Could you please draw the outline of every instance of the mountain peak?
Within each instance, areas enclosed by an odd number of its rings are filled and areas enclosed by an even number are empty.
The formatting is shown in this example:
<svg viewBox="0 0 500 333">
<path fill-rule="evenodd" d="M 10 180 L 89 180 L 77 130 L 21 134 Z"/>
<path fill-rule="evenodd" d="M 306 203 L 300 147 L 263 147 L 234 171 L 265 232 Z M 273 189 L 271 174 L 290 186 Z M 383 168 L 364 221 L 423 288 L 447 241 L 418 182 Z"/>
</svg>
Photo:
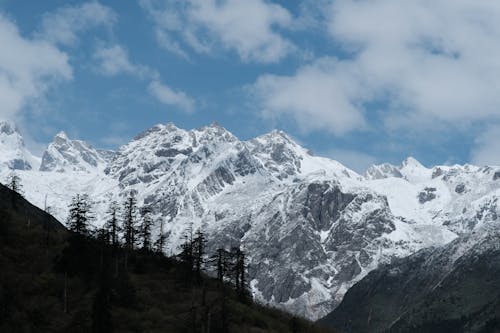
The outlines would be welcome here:
<svg viewBox="0 0 500 333">
<path fill-rule="evenodd" d="M 67 135 L 64 131 L 62 131 L 58 132 L 55 136 L 55 138 L 60 138 L 65 140 L 69 140 L 68 136 Z"/>
<path fill-rule="evenodd" d="M 222 142 L 220 141 L 229 142 L 235 142 L 239 140 L 227 129 L 216 122 L 214 122 L 208 126 L 204 126 L 190 132 L 195 133 L 198 143 L 208 143 L 209 141 L 213 141 Z"/>
<path fill-rule="evenodd" d="M 17 132 L 18 132 L 17 128 L 14 123 L 13 123 L 9 121 L 0 121 L 0 133 L 2 134 L 11 135 Z"/>
<path fill-rule="evenodd" d="M 384 164 L 377 165 L 373 165 L 367 169 L 364 175 L 366 179 L 370 179 L 371 180 L 389 178 L 389 177 L 402 178 L 403 176 L 400 171 L 398 167 L 388 163 L 382 163 Z"/>
<path fill-rule="evenodd" d="M 39 160 L 30 153 L 25 147 L 23 138 L 15 124 L 9 121 L 0 121 L 0 164 L 7 165 L 8 169 L 28 170 L 38 166 Z"/>
<path fill-rule="evenodd" d="M 40 166 L 40 171 L 53 171 L 62 172 L 70 170 L 71 171 L 86 171 L 88 172 L 97 168 L 101 165 L 105 165 L 105 160 L 91 145 L 84 141 L 78 140 L 71 140 L 64 131 L 60 131 L 54 138 L 53 142 L 49 144 L 42 157 L 42 162 Z"/>
<path fill-rule="evenodd" d="M 409 156 L 402 162 L 401 166 L 404 167 L 412 167 L 425 168 L 418 160 L 411 156 Z"/>
</svg>

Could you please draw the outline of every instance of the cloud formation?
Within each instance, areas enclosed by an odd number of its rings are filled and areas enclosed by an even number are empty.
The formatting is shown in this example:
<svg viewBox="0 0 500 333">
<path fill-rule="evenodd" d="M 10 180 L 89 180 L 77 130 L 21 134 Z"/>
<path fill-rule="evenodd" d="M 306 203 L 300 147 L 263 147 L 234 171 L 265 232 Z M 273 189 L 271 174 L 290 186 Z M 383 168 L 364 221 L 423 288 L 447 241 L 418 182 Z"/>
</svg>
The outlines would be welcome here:
<svg viewBox="0 0 500 333">
<path fill-rule="evenodd" d="M 130 61 L 127 50 L 122 46 L 118 44 L 108 46 L 102 45 L 95 50 L 94 57 L 98 62 L 99 72 L 105 75 L 112 76 L 124 73 L 142 78 L 147 77 L 151 77 L 157 75 L 153 70 L 146 66 L 138 64 L 134 64 Z"/>
<path fill-rule="evenodd" d="M 101 4 L 95 0 L 91 2 L 87 2 L 77 6 L 65 6 L 44 15 L 41 26 L 37 34 L 41 38 L 45 39 L 51 43 L 71 46 L 77 43 L 79 34 L 86 31 L 99 27 L 105 27 L 110 28 L 117 22 L 117 14 L 110 8 Z"/>
<path fill-rule="evenodd" d="M 2 48 L 0 55 L 0 118 L 9 119 L 15 119 L 24 106 L 30 101 L 41 97 L 57 82 L 72 79 L 72 69 L 68 62 L 68 56 L 53 45 L 45 41 L 23 37 L 14 23 L 0 13 L 0 44 Z"/>
<path fill-rule="evenodd" d="M 358 98 L 364 94 L 364 86 L 358 82 L 354 67 L 339 65 L 339 61 L 333 58 L 323 58 L 310 65 L 301 68 L 292 76 L 265 75 L 260 77 L 250 90 L 254 97 L 259 101 L 263 116 L 267 118 L 274 118 L 293 117 L 303 130 L 322 130 L 340 135 L 358 128 L 366 127 L 362 109 L 357 104 Z"/>
<path fill-rule="evenodd" d="M 150 83 L 149 88 L 149 92 L 162 103 L 168 105 L 172 105 L 180 108 L 184 111 L 188 113 L 193 113 L 195 105 L 195 101 L 190 97 L 181 91 L 177 91 L 162 83 L 159 81 L 155 80 Z"/>
<path fill-rule="evenodd" d="M 279 28 L 289 28 L 293 20 L 290 13 L 280 5 L 262 0 L 227 0 L 223 1 L 211 0 L 189 0 L 180 3 L 174 0 L 141 0 L 140 4 L 149 14 L 155 23 L 156 36 L 160 46 L 173 53 L 183 57 L 188 57 L 188 49 L 198 53 L 211 53 L 221 46 L 225 49 L 236 51 L 243 62 L 271 63 L 281 60 L 294 49 L 293 44 L 279 33 Z"/>
<path fill-rule="evenodd" d="M 161 82 L 159 73 L 155 70 L 147 66 L 133 63 L 129 58 L 128 52 L 120 44 L 116 44 L 109 46 L 102 45 L 95 50 L 94 57 L 98 63 L 98 67 L 99 73 L 108 76 L 114 76 L 122 74 L 126 74 L 134 76 L 141 79 L 150 81 L 148 88 L 149 94 L 162 104 L 174 106 L 185 112 L 190 113 L 194 112 L 195 104 L 195 100 L 182 91 L 175 90 Z"/>
<path fill-rule="evenodd" d="M 439 120 L 445 123 L 464 123 L 470 121 L 482 121 L 499 118 L 500 112 L 500 20 L 500 3 L 484 0 L 471 1 L 461 0 L 421 0 L 406 2 L 395 0 L 337 0 L 332 3 L 328 17 L 328 32 L 333 42 L 342 47 L 348 55 L 341 59 L 330 58 L 317 60 L 299 69 L 293 76 L 263 76 L 256 81 L 255 89 L 261 92 L 257 97 L 267 115 L 272 114 L 293 116 L 297 123 L 306 130 L 327 129 L 336 134 L 341 134 L 354 129 L 366 119 L 367 105 L 379 104 L 385 111 L 383 115 L 388 123 L 399 126 L 412 126 L 413 122 L 405 123 L 402 119 L 426 118 Z"/>
</svg>

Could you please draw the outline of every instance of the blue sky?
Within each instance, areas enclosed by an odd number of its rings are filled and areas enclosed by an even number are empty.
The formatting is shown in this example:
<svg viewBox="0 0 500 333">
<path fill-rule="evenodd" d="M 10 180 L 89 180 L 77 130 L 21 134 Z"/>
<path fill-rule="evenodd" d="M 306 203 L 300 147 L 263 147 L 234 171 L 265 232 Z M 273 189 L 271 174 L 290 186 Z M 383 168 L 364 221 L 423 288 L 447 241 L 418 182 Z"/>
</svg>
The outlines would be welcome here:
<svg viewBox="0 0 500 333">
<path fill-rule="evenodd" d="M 173 122 L 181 128 L 195 128 L 216 121 L 242 139 L 247 139 L 277 128 L 287 132 L 316 154 L 332 157 L 361 172 L 370 163 L 388 162 L 397 163 L 411 154 L 426 165 L 461 163 L 500 164 L 500 4 L 486 0 L 418 0 L 407 4 L 397 0 L 306 0 L 302 1 L 240 0 L 39 1 L 17 0 L 0 0 L 0 117 L 15 120 L 25 133 L 30 146 L 41 149 L 61 129 L 71 137 L 87 140 L 97 147 L 116 149 L 141 131 L 157 123 Z"/>
</svg>

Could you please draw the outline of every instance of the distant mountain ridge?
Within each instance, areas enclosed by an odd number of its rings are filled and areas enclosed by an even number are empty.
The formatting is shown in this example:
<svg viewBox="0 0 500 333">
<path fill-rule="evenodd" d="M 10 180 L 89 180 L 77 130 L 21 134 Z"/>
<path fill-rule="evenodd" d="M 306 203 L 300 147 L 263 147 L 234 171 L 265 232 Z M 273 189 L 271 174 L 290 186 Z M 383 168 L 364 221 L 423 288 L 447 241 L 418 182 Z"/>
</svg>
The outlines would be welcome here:
<svg viewBox="0 0 500 333">
<path fill-rule="evenodd" d="M 42 208 L 47 203 L 56 217 L 65 221 L 69 201 L 75 193 L 88 193 L 95 202 L 97 221 L 103 221 L 110 200 L 121 200 L 132 191 L 136 193 L 140 205 L 150 207 L 156 220 L 165 219 L 168 251 L 176 252 L 188 228 L 203 228 L 210 236 L 209 250 L 225 244 L 244 247 L 249 255 L 249 274 L 252 291 L 260 301 L 278 306 L 311 319 L 317 319 L 329 313 L 339 304 L 348 289 L 372 270 L 397 258 L 405 257 L 425 248 L 445 245 L 460 236 L 469 234 L 486 223 L 496 223 L 499 212 L 496 202 L 500 194 L 500 168 L 465 165 L 425 167 L 413 158 L 407 158 L 400 167 L 387 164 L 370 168 L 364 175 L 360 175 L 334 160 L 312 155 L 284 132 L 276 130 L 247 141 L 241 141 L 226 129 L 215 123 L 198 129 L 183 130 L 170 123 L 157 125 L 141 133 L 116 152 L 102 152 L 81 141 L 71 140 L 64 135 L 57 135 L 44 154 L 40 169 L 18 170 L 28 199 Z M 5 162 L 0 169 L 0 178 L 4 180 L 14 167 Z"/>
</svg>

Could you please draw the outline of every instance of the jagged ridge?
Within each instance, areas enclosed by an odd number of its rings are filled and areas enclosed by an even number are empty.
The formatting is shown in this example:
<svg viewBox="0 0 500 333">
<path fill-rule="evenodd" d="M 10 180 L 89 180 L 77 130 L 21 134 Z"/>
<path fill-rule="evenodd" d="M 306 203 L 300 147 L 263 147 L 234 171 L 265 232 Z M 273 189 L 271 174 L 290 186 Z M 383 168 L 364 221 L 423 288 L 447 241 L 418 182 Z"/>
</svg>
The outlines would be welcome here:
<svg viewBox="0 0 500 333">
<path fill-rule="evenodd" d="M 95 201 L 97 223 L 102 222 L 110 200 L 121 200 L 131 191 L 136 192 L 141 205 L 150 206 L 156 219 L 165 218 L 169 251 L 176 252 L 188 227 L 204 228 L 212 240 L 208 245 L 211 250 L 225 243 L 243 247 L 249 252 L 251 285 L 254 295 L 263 302 L 273 304 L 313 319 L 324 316 L 338 305 L 347 290 L 374 268 L 393 259 L 407 256 L 423 248 L 446 244 L 459 235 L 470 233 L 486 221 L 496 220 L 500 172 L 495 168 L 468 166 L 442 166 L 428 169 L 410 157 L 399 166 L 384 165 L 362 177 L 336 161 L 312 155 L 282 131 L 274 131 L 248 141 L 241 141 L 218 124 L 187 131 L 170 124 L 159 125 L 145 131 L 114 153 L 103 154 L 86 143 L 57 137 L 47 150 L 57 163 L 48 171 L 19 171 L 23 184 L 30 184 L 25 196 L 41 208 L 47 203 L 57 217 L 64 221 L 69 200 L 74 193 L 87 192 Z M 9 170 L 3 167 L 0 176 L 5 177 Z"/>
</svg>

